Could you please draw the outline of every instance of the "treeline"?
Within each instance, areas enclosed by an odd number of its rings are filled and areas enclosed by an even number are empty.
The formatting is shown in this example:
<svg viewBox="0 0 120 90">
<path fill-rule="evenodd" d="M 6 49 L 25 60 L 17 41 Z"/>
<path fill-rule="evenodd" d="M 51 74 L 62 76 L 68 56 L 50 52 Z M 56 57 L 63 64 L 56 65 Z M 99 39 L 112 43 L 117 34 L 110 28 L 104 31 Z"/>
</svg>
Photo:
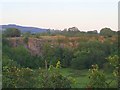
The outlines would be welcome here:
<svg viewBox="0 0 120 90">
<path fill-rule="evenodd" d="M 109 28 L 106 27 L 101 29 L 99 33 L 98 32 L 97 30 L 89 31 L 82 31 L 80 30 L 76 27 L 72 27 L 67 29 L 66 27 L 64 30 L 48 30 L 48 34 L 52 35 L 59 34 L 67 36 L 73 36 L 86 35 L 101 35 L 110 37 L 114 35 L 117 35 L 118 31 L 114 31 Z"/>
<path fill-rule="evenodd" d="M 112 37 L 113 35 L 117 35 L 119 31 L 114 31 L 109 28 L 102 28 L 98 34 L 98 31 L 96 30 L 90 31 L 84 32 L 86 31 L 81 31 L 76 27 L 72 27 L 67 29 L 66 27 L 64 30 L 60 30 L 48 29 L 48 31 L 43 33 L 31 33 L 30 31 L 25 33 L 21 33 L 21 31 L 15 28 L 9 28 L 5 30 L 3 30 L 3 36 L 10 37 L 18 37 L 26 35 L 26 34 L 32 36 L 36 36 L 37 37 L 41 35 L 42 36 L 46 36 L 47 35 L 52 36 L 59 35 L 70 36 L 70 37 L 74 36 L 89 35 L 101 35 L 107 37 Z"/>
</svg>

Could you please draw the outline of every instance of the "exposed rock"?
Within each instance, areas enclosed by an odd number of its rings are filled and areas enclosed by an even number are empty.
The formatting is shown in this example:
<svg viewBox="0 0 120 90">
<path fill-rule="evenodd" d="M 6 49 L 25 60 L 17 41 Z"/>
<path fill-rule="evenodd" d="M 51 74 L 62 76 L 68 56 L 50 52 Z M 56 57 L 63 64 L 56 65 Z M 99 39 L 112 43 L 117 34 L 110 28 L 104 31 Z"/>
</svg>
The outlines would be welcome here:
<svg viewBox="0 0 120 90">
<path fill-rule="evenodd" d="M 84 41 L 84 42 L 97 40 L 103 43 L 105 40 L 106 39 L 102 36 L 96 37 L 81 37 L 83 36 L 79 37 L 73 37 L 57 36 L 42 36 L 39 38 L 34 38 L 32 37 L 28 38 L 28 40 L 26 44 L 25 41 L 23 37 L 19 37 L 9 38 L 8 39 L 13 47 L 16 47 L 21 45 L 28 49 L 30 51 L 31 55 L 37 55 L 41 56 L 43 52 L 43 47 L 46 43 L 50 45 L 52 46 L 50 47 L 59 46 L 63 48 L 68 48 L 75 49 L 73 48 L 78 47 L 79 44 L 80 46 L 80 41 Z M 115 41 L 115 37 L 111 39 L 113 40 L 111 41 Z"/>
<path fill-rule="evenodd" d="M 37 55 L 41 55 L 42 53 L 42 47 L 45 41 L 41 39 L 33 38 L 29 38 L 28 43 L 28 49 L 30 50 L 31 54 Z"/>
</svg>

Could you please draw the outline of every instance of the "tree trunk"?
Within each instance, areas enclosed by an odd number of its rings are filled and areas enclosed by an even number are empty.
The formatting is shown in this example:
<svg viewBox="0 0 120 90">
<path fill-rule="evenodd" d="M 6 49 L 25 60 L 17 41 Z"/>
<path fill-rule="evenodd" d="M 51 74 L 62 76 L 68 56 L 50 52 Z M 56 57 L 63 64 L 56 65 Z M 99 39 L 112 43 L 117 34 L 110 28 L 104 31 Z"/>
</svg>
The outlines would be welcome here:
<svg viewBox="0 0 120 90">
<path fill-rule="evenodd" d="M 47 71 L 47 61 L 45 59 L 45 68 Z"/>
</svg>

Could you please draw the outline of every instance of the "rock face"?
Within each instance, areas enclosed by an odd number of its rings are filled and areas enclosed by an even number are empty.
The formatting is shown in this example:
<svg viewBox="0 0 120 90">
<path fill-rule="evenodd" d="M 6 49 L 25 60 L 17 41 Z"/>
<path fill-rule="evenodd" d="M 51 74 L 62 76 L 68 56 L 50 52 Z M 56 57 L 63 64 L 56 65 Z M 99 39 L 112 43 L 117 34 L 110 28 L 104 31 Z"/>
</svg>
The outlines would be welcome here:
<svg viewBox="0 0 120 90">
<path fill-rule="evenodd" d="M 97 40 L 103 43 L 105 39 L 105 38 L 101 36 L 97 37 L 89 37 L 91 38 L 86 37 L 82 38 L 84 37 L 73 37 L 57 36 L 42 36 L 39 38 L 34 38 L 32 37 L 28 38 L 28 40 L 26 43 L 25 40 L 23 37 L 19 37 L 9 38 L 8 39 L 10 42 L 11 46 L 16 47 L 21 45 L 22 46 L 23 46 L 28 49 L 31 54 L 32 55 L 36 55 L 40 56 L 42 55 L 44 46 L 46 43 L 52 47 L 59 46 L 63 48 L 69 48 L 74 49 L 72 48 L 78 47 L 79 43 L 80 44 L 79 42 L 84 40 L 85 41 L 92 41 Z M 113 37 L 113 41 L 115 41 L 114 39 Z"/>
<path fill-rule="evenodd" d="M 42 47 L 45 42 L 45 40 L 41 39 L 33 38 L 29 38 L 27 43 L 25 43 L 23 38 L 22 37 L 18 37 L 16 38 L 11 38 L 7 39 L 10 41 L 11 46 L 16 47 L 21 45 L 22 46 L 23 46 L 29 50 L 32 55 L 41 55 L 42 53 Z"/>
<path fill-rule="evenodd" d="M 22 45 L 23 47 L 23 44 L 26 48 L 27 47 L 22 38 L 18 37 L 14 38 L 8 38 L 8 39 L 10 42 L 11 46 L 16 47 Z"/>
<path fill-rule="evenodd" d="M 42 55 L 42 48 L 45 41 L 44 41 L 41 39 L 33 38 L 29 38 L 28 43 L 28 49 L 30 50 L 31 54 L 38 55 Z"/>
<path fill-rule="evenodd" d="M 29 38 L 27 44 L 24 40 L 24 38 L 20 37 L 16 37 L 14 38 L 8 38 L 8 39 L 10 42 L 11 46 L 16 47 L 21 45 L 22 46 L 23 46 L 28 49 L 31 54 L 32 55 L 36 55 L 41 56 L 43 52 L 43 48 L 46 43 L 50 45 L 52 47 L 54 47 L 54 45 L 60 45 L 62 47 L 66 47 L 66 44 L 64 44 L 60 42 L 58 42 L 58 39 L 52 39 L 48 38 L 50 39 L 42 38 L 37 39 L 39 38 Z"/>
</svg>

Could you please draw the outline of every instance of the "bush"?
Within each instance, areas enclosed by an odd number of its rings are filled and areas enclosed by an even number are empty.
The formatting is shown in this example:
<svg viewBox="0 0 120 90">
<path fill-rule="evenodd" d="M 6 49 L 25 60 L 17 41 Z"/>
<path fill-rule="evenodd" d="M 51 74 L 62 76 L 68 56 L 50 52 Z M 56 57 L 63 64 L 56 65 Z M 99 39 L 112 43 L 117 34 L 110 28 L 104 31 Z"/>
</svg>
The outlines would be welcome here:
<svg viewBox="0 0 120 90">
<path fill-rule="evenodd" d="M 40 86 L 38 87 L 45 88 L 71 88 L 70 82 L 67 78 L 63 76 L 55 70 L 53 71 L 43 71 L 39 78 L 39 80 L 40 84 L 39 82 Z"/>
<path fill-rule="evenodd" d="M 71 81 L 67 79 L 69 78 L 62 76 L 62 75 L 59 70 L 59 69 L 61 66 L 60 65 L 60 61 L 58 61 L 56 65 L 56 67 L 54 67 L 51 65 L 48 70 L 44 70 L 41 72 L 39 78 L 38 76 L 39 80 L 39 87 L 42 88 L 55 88 L 53 89 L 60 88 L 71 88 Z"/>
<path fill-rule="evenodd" d="M 109 87 L 106 81 L 107 81 L 107 80 L 104 73 L 103 72 L 98 70 L 98 65 L 92 65 L 92 69 L 89 70 L 89 77 L 90 81 L 88 86 L 92 88 L 105 88 Z"/>
<path fill-rule="evenodd" d="M 35 88 L 36 82 L 37 82 L 35 78 L 36 78 L 35 74 L 31 69 L 27 68 L 18 68 L 14 66 L 13 67 L 9 67 L 5 66 L 4 68 L 3 66 L 3 88 Z"/>
</svg>

